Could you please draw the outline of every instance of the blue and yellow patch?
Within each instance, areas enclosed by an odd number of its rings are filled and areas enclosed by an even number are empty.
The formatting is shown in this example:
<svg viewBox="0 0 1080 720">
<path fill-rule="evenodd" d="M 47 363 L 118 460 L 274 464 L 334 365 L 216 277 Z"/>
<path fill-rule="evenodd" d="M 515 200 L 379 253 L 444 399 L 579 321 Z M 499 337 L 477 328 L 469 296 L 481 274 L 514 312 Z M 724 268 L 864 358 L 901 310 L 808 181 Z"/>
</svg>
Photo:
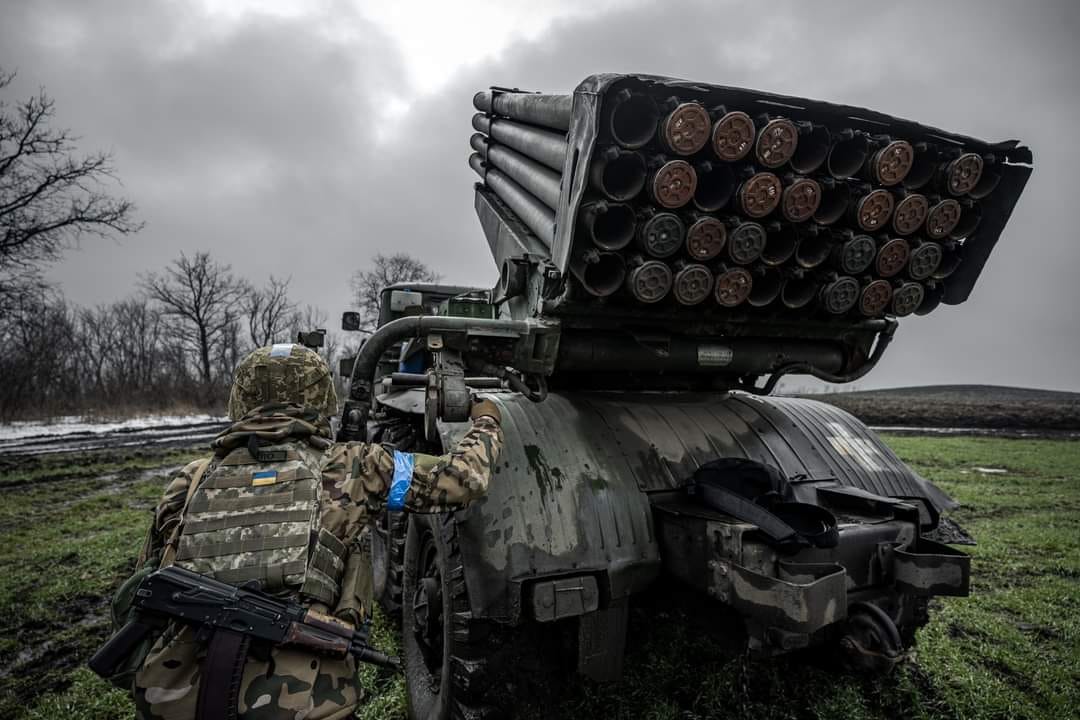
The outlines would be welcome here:
<svg viewBox="0 0 1080 720">
<path fill-rule="evenodd" d="M 271 485 L 276 483 L 278 474 L 276 470 L 266 470 L 264 471 L 257 471 L 252 473 L 252 486 L 258 486 Z"/>
</svg>

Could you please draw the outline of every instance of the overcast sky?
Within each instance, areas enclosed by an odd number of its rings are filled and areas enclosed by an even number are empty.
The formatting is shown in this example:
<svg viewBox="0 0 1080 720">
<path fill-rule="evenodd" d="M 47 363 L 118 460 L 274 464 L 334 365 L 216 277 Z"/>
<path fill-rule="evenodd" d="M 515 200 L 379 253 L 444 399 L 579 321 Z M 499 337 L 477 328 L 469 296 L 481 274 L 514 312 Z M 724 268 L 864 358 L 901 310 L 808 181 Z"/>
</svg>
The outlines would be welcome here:
<svg viewBox="0 0 1080 720">
<path fill-rule="evenodd" d="M 290 275 L 295 298 L 337 315 L 347 307 L 349 276 L 375 253 L 403 250 L 422 258 L 454 284 L 492 285 L 497 275 L 472 208 L 472 174 L 467 167 L 472 93 L 491 84 L 564 92 L 594 72 L 648 72 L 861 105 L 988 140 L 1022 139 L 1037 157 L 1032 180 L 969 302 L 904 320 L 884 363 L 860 386 L 976 382 L 1080 390 L 1080 246 L 1074 190 L 1080 183 L 1080 3 L 1072 1 L 852 2 L 514 2 L 314 2 L 95 0 L 4 0 L 0 12 L 0 66 L 17 70 L 20 96 L 43 85 L 57 102 L 58 124 L 72 128 L 88 148 L 112 149 L 125 193 L 136 202 L 146 230 L 121 242 L 87 241 L 51 273 L 71 299 L 84 305 L 117 299 L 133 292 L 138 273 L 159 268 L 180 253 L 207 249 L 253 280 Z"/>
</svg>

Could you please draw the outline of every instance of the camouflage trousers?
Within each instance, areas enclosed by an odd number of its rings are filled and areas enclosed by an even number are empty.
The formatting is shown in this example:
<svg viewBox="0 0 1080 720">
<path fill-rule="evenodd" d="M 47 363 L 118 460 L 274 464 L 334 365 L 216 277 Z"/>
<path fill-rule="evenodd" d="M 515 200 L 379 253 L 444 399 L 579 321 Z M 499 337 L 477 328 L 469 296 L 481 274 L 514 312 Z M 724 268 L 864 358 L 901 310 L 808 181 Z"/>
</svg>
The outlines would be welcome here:
<svg viewBox="0 0 1080 720">
<path fill-rule="evenodd" d="M 358 700 L 355 660 L 323 657 L 288 648 L 270 648 L 269 657 L 260 658 L 250 653 L 244 668 L 238 702 L 238 717 L 242 720 L 339 720 L 351 717 L 356 709 Z M 158 641 L 135 677 L 134 688 L 136 715 L 139 720 L 194 720 L 196 713 L 201 667 L 206 654 L 206 644 L 197 641 L 191 628 L 183 626 L 178 633 L 167 632 Z"/>
</svg>

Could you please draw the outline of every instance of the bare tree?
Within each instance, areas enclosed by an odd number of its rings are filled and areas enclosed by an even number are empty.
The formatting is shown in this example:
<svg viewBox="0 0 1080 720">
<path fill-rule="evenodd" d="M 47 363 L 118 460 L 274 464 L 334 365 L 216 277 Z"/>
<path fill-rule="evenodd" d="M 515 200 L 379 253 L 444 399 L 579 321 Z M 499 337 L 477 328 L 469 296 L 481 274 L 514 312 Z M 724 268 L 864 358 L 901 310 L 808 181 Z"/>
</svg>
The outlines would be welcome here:
<svg viewBox="0 0 1080 720">
<path fill-rule="evenodd" d="M 104 236 L 132 233 L 143 226 L 133 220 L 134 206 L 129 200 L 114 197 L 106 191 L 107 182 L 115 181 L 111 155 L 103 152 L 81 156 L 77 154 L 77 138 L 67 130 L 49 127 L 55 112 L 54 102 L 42 89 L 38 94 L 13 105 L 0 98 L 0 312 L 10 309 L 21 288 L 43 286 L 41 265 L 58 259 L 63 250 L 85 235 Z M 0 69 L 0 93 L 10 86 L 16 74 Z"/>
<path fill-rule="evenodd" d="M 369 333 L 374 332 L 377 327 L 380 305 L 380 294 L 383 288 L 396 283 L 405 282 L 437 282 L 440 276 L 429 269 L 423 262 L 405 253 L 398 253 L 390 256 L 378 254 L 374 257 L 370 268 L 357 271 L 352 278 L 352 286 L 355 307 L 361 316 L 360 330 Z"/>
<path fill-rule="evenodd" d="M 245 295 L 243 310 L 247 320 L 248 331 L 251 343 L 255 347 L 266 346 L 279 339 L 287 332 L 293 320 L 295 305 L 289 298 L 289 279 L 280 280 L 271 276 L 267 285 L 262 288 L 251 287 Z"/>
<path fill-rule="evenodd" d="M 175 329 L 177 339 L 195 359 L 201 381 L 207 386 L 215 380 L 214 366 L 227 361 L 233 350 L 238 333 L 237 324 L 248 287 L 246 283 L 231 273 L 231 266 L 218 263 L 212 260 L 208 252 L 198 252 L 192 259 L 183 254 L 169 265 L 162 274 L 150 273 L 142 276 L 142 287 L 150 298 L 159 304 L 164 315 L 178 319 Z"/>
</svg>

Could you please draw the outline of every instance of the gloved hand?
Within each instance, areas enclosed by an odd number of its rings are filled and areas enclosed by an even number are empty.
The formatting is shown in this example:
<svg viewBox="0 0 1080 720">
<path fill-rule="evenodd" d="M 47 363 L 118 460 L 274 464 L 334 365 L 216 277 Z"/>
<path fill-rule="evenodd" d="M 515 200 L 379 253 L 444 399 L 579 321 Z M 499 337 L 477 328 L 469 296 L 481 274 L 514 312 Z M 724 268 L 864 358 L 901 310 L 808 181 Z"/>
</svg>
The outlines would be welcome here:
<svg viewBox="0 0 1080 720">
<path fill-rule="evenodd" d="M 472 400 L 472 404 L 470 412 L 470 419 L 475 420 L 484 416 L 492 418 L 497 423 L 501 423 L 501 414 L 496 404 L 488 398 L 481 397 L 473 395 Z"/>
</svg>

